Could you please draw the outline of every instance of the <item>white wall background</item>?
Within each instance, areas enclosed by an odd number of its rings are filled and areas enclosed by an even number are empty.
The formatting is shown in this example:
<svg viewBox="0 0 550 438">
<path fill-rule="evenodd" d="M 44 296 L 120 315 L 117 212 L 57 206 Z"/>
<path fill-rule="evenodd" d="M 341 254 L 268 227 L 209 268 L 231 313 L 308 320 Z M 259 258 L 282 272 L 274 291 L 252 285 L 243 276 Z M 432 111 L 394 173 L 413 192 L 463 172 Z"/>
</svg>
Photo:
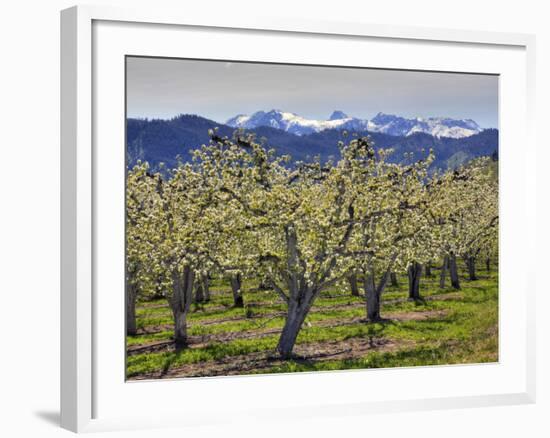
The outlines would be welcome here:
<svg viewBox="0 0 550 438">
<path fill-rule="evenodd" d="M 74 5 L 72 0 L 27 0 L 18 2 L 3 2 L 0 16 L 0 228 L 0 435 L 8 437 L 66 436 L 70 433 L 58 428 L 59 380 L 59 49 L 59 10 Z M 547 128 L 550 72 L 550 30 L 545 2 L 533 0 L 514 2 L 467 0 L 448 2 L 437 0 L 395 0 L 379 1 L 351 0 L 280 0 L 269 2 L 239 0 L 225 1 L 114 0 L 94 2 L 98 4 L 191 8 L 228 17 L 234 14 L 292 16 L 318 19 L 472 29 L 533 33 L 537 34 L 537 124 L 539 135 L 539 154 L 532 160 L 540 181 L 539 201 L 548 200 L 548 179 L 545 171 L 550 162 Z M 538 400 L 537 405 L 367 416 L 362 418 L 322 419 L 279 425 L 239 424 L 218 429 L 211 427 L 174 432 L 170 430 L 112 433 L 106 436 L 172 436 L 176 433 L 191 436 L 287 437 L 300 436 L 420 436 L 424 437 L 515 436 L 541 437 L 550 435 L 550 345 L 548 341 L 550 300 L 546 288 L 539 279 L 538 309 Z M 547 274 L 549 236 L 541 233 L 539 244 L 541 278 Z M 548 207 L 544 204 L 539 212 L 540 231 L 548 222 Z"/>
</svg>

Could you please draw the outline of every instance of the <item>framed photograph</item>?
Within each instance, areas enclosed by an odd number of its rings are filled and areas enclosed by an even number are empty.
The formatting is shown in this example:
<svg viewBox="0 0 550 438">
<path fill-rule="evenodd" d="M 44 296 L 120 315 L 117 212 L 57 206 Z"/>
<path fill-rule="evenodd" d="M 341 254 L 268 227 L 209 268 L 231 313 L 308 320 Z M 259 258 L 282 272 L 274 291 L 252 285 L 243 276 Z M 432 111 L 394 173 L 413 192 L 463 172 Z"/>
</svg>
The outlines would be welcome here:
<svg viewBox="0 0 550 438">
<path fill-rule="evenodd" d="M 534 402 L 534 277 L 532 256 L 535 238 L 533 153 L 534 36 L 299 20 L 249 19 L 230 20 L 181 14 L 78 6 L 61 12 L 62 154 L 62 317 L 61 424 L 72 431 L 88 431 L 220 423 L 244 417 L 273 419 L 427 409 L 527 403 Z"/>
</svg>

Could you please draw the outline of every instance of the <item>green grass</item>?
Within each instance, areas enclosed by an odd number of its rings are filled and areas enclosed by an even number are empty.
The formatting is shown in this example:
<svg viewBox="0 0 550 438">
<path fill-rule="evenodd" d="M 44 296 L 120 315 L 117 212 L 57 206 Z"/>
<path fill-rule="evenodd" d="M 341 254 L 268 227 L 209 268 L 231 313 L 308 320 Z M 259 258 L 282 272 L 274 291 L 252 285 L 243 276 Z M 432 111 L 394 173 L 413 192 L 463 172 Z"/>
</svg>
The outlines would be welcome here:
<svg viewBox="0 0 550 438">
<path fill-rule="evenodd" d="M 382 315 L 401 315 L 412 312 L 435 312 L 426 320 L 390 320 L 386 322 L 370 324 L 364 322 L 365 310 L 363 298 L 351 296 L 347 290 L 332 289 L 319 296 L 298 337 L 297 345 L 340 342 L 349 340 L 386 339 L 396 346 L 390 351 L 372 351 L 362 356 L 335 360 L 300 360 L 278 361 L 272 366 L 246 372 L 268 373 L 409 366 L 491 362 L 498 360 L 498 274 L 480 271 L 481 279 L 473 282 L 462 279 L 462 290 L 457 292 L 449 288 L 440 290 L 437 277 L 422 279 L 421 292 L 424 298 L 434 298 L 423 303 L 407 302 L 407 286 L 405 277 L 400 278 L 399 288 L 388 287 L 383 296 Z M 254 290 L 255 282 L 245 282 L 243 290 L 248 308 L 233 308 L 229 285 L 216 279 L 212 285 L 212 299 L 209 303 L 195 307 L 189 316 L 189 335 L 194 336 L 209 336 L 212 340 L 202 345 L 176 351 L 151 352 L 129 355 L 127 361 L 127 377 L 136 377 L 150 373 L 160 374 L 165 371 L 189 364 L 202 364 L 206 367 L 221 360 L 230 361 L 234 357 L 258 353 L 270 353 L 274 351 L 284 320 L 285 307 L 274 293 Z M 154 333 L 127 337 L 127 346 L 134 346 L 172 340 L 171 313 L 165 300 L 161 299 L 138 304 L 138 326 Z M 223 335 L 234 339 L 219 341 L 215 338 Z M 239 338 L 244 331 L 251 337 Z M 353 320 L 357 322 L 335 326 Z"/>
</svg>

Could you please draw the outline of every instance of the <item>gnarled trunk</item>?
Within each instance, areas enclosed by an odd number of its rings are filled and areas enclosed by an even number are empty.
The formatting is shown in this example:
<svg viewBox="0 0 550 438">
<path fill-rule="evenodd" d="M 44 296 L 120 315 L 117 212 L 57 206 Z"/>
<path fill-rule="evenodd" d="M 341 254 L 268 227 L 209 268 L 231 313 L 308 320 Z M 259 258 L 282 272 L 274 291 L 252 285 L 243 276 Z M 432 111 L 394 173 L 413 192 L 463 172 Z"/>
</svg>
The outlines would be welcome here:
<svg viewBox="0 0 550 438">
<path fill-rule="evenodd" d="M 431 265 L 431 261 L 428 261 L 425 266 L 425 273 L 426 277 L 432 277 Z"/>
<path fill-rule="evenodd" d="M 485 263 L 486 261 L 486 270 L 487 272 L 491 272 L 491 261 L 489 257 L 487 257 Z"/>
<path fill-rule="evenodd" d="M 374 270 L 371 269 L 365 273 L 363 285 L 364 285 L 367 313 L 367 319 L 370 323 L 382 320 L 380 311 L 381 305 L 381 295 L 389 279 L 392 266 L 397 255 L 394 255 L 387 270 L 383 274 L 380 278 L 378 284 L 376 284 Z"/>
<path fill-rule="evenodd" d="M 475 263 L 476 263 L 475 257 L 469 256 L 466 259 L 466 263 L 468 270 L 469 280 L 472 281 L 478 280 L 477 279 L 476 271 L 476 267 Z"/>
<path fill-rule="evenodd" d="M 304 278 L 304 271 L 301 269 L 299 261 L 298 240 L 294 226 L 290 225 L 285 227 L 285 231 L 288 255 L 287 270 L 285 274 L 288 291 L 288 295 L 285 300 L 288 306 L 286 319 L 277 347 L 277 351 L 284 360 L 290 358 L 299 332 L 306 317 L 320 289 L 311 285 L 307 287 L 307 283 Z"/>
<path fill-rule="evenodd" d="M 371 322 L 375 322 L 381 320 L 380 313 L 380 294 L 378 294 L 375 285 L 374 273 L 369 273 L 364 276 L 364 282 L 363 282 L 365 294 L 366 302 L 367 320 Z"/>
<path fill-rule="evenodd" d="M 137 289 L 136 285 L 129 280 L 127 280 L 126 291 L 126 327 L 127 335 L 134 335 L 137 333 L 136 312 Z"/>
<path fill-rule="evenodd" d="M 201 303 L 205 302 L 205 297 L 204 292 L 201 281 L 199 280 L 196 285 L 195 290 L 195 302 L 197 303 Z"/>
<path fill-rule="evenodd" d="M 449 258 L 448 256 L 444 256 L 443 262 L 441 267 L 439 288 L 443 289 L 445 287 L 446 275 L 449 265 Z"/>
<path fill-rule="evenodd" d="M 420 279 L 422 272 L 422 265 L 417 262 L 412 262 L 408 268 L 409 300 L 419 301 L 421 298 L 419 289 Z"/>
<path fill-rule="evenodd" d="M 277 349 L 278 352 L 283 359 L 287 359 L 291 358 L 293 349 L 299 332 L 308 313 L 312 304 L 313 296 L 309 298 L 305 297 L 309 294 L 304 290 L 299 292 L 295 296 L 302 298 L 300 300 L 291 297 L 288 304 L 287 316 L 285 323 L 278 342 Z"/>
<path fill-rule="evenodd" d="M 208 274 L 203 274 L 196 280 L 195 302 L 202 303 L 210 301 L 210 295 L 208 278 Z"/>
<path fill-rule="evenodd" d="M 239 273 L 231 276 L 230 280 L 231 286 L 234 302 L 234 307 L 242 308 L 244 305 L 241 288 L 242 284 L 241 274 Z"/>
<path fill-rule="evenodd" d="M 173 288 L 172 295 L 169 300 L 173 315 L 174 321 L 174 339 L 177 346 L 186 346 L 188 342 L 187 333 L 187 315 L 193 298 L 194 280 L 195 279 L 194 272 L 189 266 L 185 266 L 182 273 L 176 271 L 172 273 L 172 280 Z"/>
<path fill-rule="evenodd" d="M 357 278 L 356 274 L 352 274 L 347 277 L 350 286 L 351 294 L 351 295 L 356 296 L 360 296 L 359 290 L 357 282 Z"/>
<path fill-rule="evenodd" d="M 399 286 L 396 273 L 395 272 L 391 272 L 390 277 L 390 283 L 392 287 L 397 287 Z"/>
<path fill-rule="evenodd" d="M 173 313 L 174 321 L 174 339 L 177 346 L 187 346 L 188 341 L 187 334 L 187 312 L 177 306 L 176 308 L 172 309 Z"/>
<path fill-rule="evenodd" d="M 452 251 L 449 257 L 449 270 L 452 288 L 459 290 L 460 288 L 460 282 L 458 272 L 456 258 L 456 256 Z"/>
</svg>

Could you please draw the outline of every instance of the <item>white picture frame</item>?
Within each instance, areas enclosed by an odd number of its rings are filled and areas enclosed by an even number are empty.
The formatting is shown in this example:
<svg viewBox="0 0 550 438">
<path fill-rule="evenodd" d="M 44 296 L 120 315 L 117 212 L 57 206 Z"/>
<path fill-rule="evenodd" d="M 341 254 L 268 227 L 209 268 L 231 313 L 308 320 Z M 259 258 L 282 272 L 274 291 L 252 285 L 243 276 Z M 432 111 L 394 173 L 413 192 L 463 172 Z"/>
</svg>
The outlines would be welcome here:
<svg viewBox="0 0 550 438">
<path fill-rule="evenodd" d="M 321 22 L 292 18 L 282 20 L 265 17 L 230 19 L 189 15 L 183 11 L 133 10 L 79 5 L 61 12 L 61 426 L 74 432 L 177 426 L 230 421 L 235 415 L 274 419 L 284 412 L 294 418 L 365 413 L 529 403 L 535 401 L 534 276 L 528 256 L 519 261 L 515 249 L 535 247 L 535 216 L 527 212 L 535 207 L 536 176 L 525 158 L 512 157 L 509 145 L 521 138 L 524 155 L 535 154 L 536 147 L 533 134 L 535 38 L 531 35 L 466 31 L 352 23 Z M 123 219 L 107 229 L 105 211 L 118 214 L 124 206 L 120 202 L 123 147 L 111 157 L 103 145 L 120 139 L 124 116 L 120 96 L 125 93 L 119 70 L 125 55 L 183 56 L 182 48 L 167 42 L 181 37 L 195 41 L 192 57 L 201 50 L 213 59 L 259 59 L 259 45 L 250 44 L 248 56 L 208 43 L 230 37 L 236 40 L 292 41 L 292 45 L 306 44 L 313 49 L 324 41 L 334 41 L 335 53 L 311 50 L 310 61 L 347 66 L 353 45 L 369 44 L 373 54 L 383 51 L 377 44 L 410 53 L 411 58 L 385 59 L 382 54 L 372 56 L 378 67 L 455 71 L 477 71 L 502 75 L 500 108 L 502 192 L 501 267 L 517 263 L 515 272 L 501 271 L 500 335 L 501 359 L 497 365 L 474 365 L 385 370 L 368 370 L 269 376 L 251 376 L 154 382 L 124 382 L 124 375 L 119 368 L 125 352 L 121 346 L 123 313 L 119 313 L 117 295 L 105 297 L 103 283 L 113 280 L 114 291 L 121 286 L 120 249 L 123 245 Z M 182 404 L 178 411 L 144 406 L 143 412 L 133 408 L 121 409 L 139 396 L 148 401 L 178 391 L 184 390 L 195 395 L 195 407 Z M 515 333 L 511 332 L 507 287 L 521 290 Z M 280 394 L 302 385 L 306 393 L 298 404 L 286 405 Z M 299 61 L 303 55 L 289 50 L 283 55 L 274 50 L 259 60 Z M 433 380 L 433 387 L 420 393 L 414 385 L 398 385 L 410 377 Z M 358 385 L 358 379 L 367 380 L 371 393 L 348 390 Z M 230 394 L 240 394 L 238 402 L 226 409 Z M 202 399 L 211 401 L 207 413 L 201 414 L 200 403 Z M 459 379 L 472 379 L 480 387 L 475 391 Z M 382 398 L 383 387 L 389 381 L 396 382 Z M 454 389 L 437 383 L 456 379 Z M 112 244 L 113 260 L 109 260 L 104 250 Z M 524 231 L 520 237 L 510 232 L 520 225 Z M 448 50 L 458 52 L 459 60 L 445 54 Z M 107 331 L 118 333 L 111 342 L 106 336 Z M 414 49 L 423 59 L 413 61 Z M 515 182 L 507 181 L 514 170 Z M 216 403 L 207 398 L 218 394 Z M 515 127 L 509 123 L 519 117 Z M 114 298 L 112 308 L 106 305 Z"/>
</svg>

